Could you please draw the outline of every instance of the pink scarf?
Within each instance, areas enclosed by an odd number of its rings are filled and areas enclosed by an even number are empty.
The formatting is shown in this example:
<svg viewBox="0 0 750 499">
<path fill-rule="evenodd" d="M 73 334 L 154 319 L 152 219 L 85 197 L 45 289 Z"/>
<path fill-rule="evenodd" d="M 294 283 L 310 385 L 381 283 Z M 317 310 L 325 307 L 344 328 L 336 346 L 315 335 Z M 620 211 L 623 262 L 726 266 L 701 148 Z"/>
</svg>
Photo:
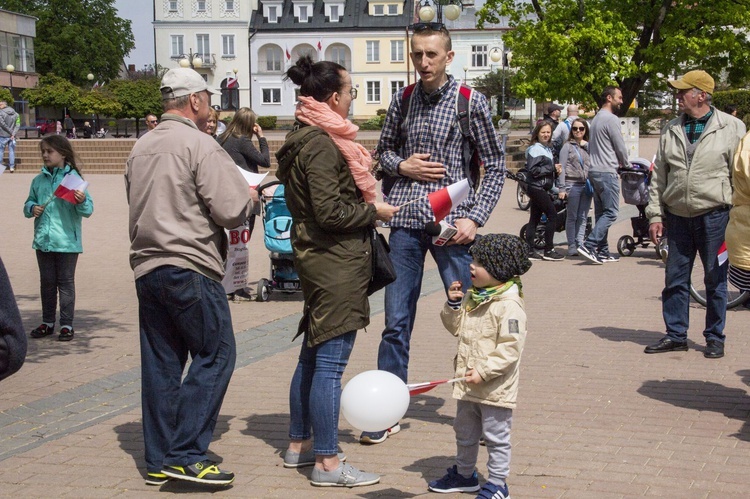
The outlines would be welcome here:
<svg viewBox="0 0 750 499">
<path fill-rule="evenodd" d="M 343 118 L 329 107 L 326 103 L 320 102 L 311 97 L 305 96 L 298 96 L 299 101 L 294 117 L 305 124 L 317 126 L 329 134 L 334 143 L 342 154 L 347 163 L 356 185 L 362 193 L 366 202 L 373 203 L 376 199 L 376 180 L 371 173 L 372 163 L 372 158 L 367 149 L 355 141 L 356 135 L 359 128 L 349 120 Z"/>
</svg>

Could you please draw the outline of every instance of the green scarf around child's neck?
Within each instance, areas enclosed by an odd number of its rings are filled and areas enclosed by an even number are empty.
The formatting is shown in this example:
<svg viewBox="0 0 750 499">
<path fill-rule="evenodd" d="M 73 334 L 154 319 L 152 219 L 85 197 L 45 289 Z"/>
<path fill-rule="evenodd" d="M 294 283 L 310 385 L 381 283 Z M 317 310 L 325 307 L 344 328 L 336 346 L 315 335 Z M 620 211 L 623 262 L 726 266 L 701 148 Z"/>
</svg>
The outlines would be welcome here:
<svg viewBox="0 0 750 499">
<path fill-rule="evenodd" d="M 484 302 L 492 298 L 505 292 L 513 286 L 514 284 L 518 286 L 520 296 L 523 297 L 522 291 L 522 285 L 520 277 L 516 276 L 506 282 L 496 286 L 484 288 L 477 288 L 473 286 L 468 290 L 469 297 L 466 304 L 466 309 L 470 312 Z"/>
</svg>

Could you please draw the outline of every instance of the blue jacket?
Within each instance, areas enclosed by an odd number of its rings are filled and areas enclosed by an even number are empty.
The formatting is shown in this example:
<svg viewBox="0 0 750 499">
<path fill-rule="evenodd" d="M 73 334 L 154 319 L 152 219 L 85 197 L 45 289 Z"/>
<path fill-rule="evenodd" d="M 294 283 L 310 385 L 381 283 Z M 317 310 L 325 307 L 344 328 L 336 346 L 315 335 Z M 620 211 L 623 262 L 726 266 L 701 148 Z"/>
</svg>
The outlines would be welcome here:
<svg viewBox="0 0 750 499">
<path fill-rule="evenodd" d="M 67 164 L 64 168 L 42 168 L 42 173 L 36 176 L 31 183 L 29 195 L 24 205 L 24 215 L 28 218 L 33 217 L 32 210 L 35 205 L 47 204 L 42 215 L 34 220 L 35 231 L 32 248 L 45 252 L 82 253 L 82 240 L 81 223 L 82 217 L 89 217 L 93 212 L 93 201 L 88 192 L 85 193 L 86 199 L 82 203 L 75 205 L 52 195 L 66 174 L 80 176 Z"/>
</svg>

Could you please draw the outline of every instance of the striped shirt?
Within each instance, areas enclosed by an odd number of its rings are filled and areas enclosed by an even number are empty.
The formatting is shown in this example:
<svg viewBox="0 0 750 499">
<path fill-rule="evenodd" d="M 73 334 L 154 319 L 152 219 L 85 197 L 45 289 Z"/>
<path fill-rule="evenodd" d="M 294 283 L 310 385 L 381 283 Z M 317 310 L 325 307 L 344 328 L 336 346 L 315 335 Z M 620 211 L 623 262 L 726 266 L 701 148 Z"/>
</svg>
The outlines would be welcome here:
<svg viewBox="0 0 750 499">
<path fill-rule="evenodd" d="M 466 178 L 463 162 L 463 137 L 458 123 L 456 113 L 456 95 L 460 86 L 452 76 L 448 76 L 448 81 L 441 90 L 441 95 L 436 103 L 430 103 L 419 82 L 409 101 L 409 108 L 406 119 L 402 118 L 401 106 L 404 88 L 400 89 L 392 100 L 382 131 L 378 148 L 382 169 L 390 175 L 396 177 L 396 181 L 388 196 L 389 205 L 399 206 L 413 200 L 419 200 L 403 207 L 393 218 L 390 223 L 392 227 L 423 229 L 426 223 L 435 219 L 427 198 L 428 194 Z M 446 217 L 446 221 L 453 225 L 456 219 L 469 218 L 481 226 L 485 224 L 498 201 L 505 178 L 505 159 L 491 120 L 489 105 L 484 95 L 476 91 L 471 94 L 470 134 L 484 166 L 485 174 L 480 187 Z M 415 153 L 430 153 L 429 161 L 442 163 L 446 169 L 445 177 L 439 181 L 421 181 L 398 175 L 398 167 L 400 163 Z M 405 141 L 402 145 L 402 126 L 407 130 Z"/>
</svg>

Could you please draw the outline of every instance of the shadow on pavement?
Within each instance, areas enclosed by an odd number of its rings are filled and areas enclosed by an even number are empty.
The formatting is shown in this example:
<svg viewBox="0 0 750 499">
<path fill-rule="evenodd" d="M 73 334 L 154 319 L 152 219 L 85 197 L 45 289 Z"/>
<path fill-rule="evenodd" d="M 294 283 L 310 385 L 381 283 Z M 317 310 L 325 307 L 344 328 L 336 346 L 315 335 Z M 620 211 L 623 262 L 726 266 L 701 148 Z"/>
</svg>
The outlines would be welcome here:
<svg viewBox="0 0 750 499">
<path fill-rule="evenodd" d="M 750 424 L 748 420 L 750 404 L 750 397 L 745 390 L 727 387 L 716 383 L 699 380 L 650 380 L 643 383 L 637 392 L 648 397 L 679 407 L 700 411 L 708 411 L 720 413 L 729 418 L 743 421 L 742 429 L 737 433 L 728 435 L 744 441 L 750 441 Z M 740 371 L 743 375 L 743 381 L 748 382 L 749 371 Z"/>
<path fill-rule="evenodd" d="M 356 494 L 356 497 L 367 498 L 374 498 L 378 497 L 383 498 L 409 498 L 424 494 L 415 494 L 404 492 L 394 488 L 389 488 L 385 489 L 374 490 L 369 492 Z"/>
<path fill-rule="evenodd" d="M 450 398 L 452 393 L 448 387 L 448 392 L 444 397 L 440 397 L 422 394 L 411 397 L 409 408 L 405 416 L 413 419 L 448 425 L 452 426 L 454 417 L 445 415 L 439 414 L 439 409 L 445 405 L 445 397 Z"/>
<path fill-rule="evenodd" d="M 76 309 L 74 325 L 75 337 L 69 342 L 58 342 L 59 324 L 59 315 L 55 328 L 55 334 L 42 338 L 33 338 L 29 337 L 26 363 L 40 363 L 60 355 L 77 354 L 85 354 L 97 350 L 108 350 L 111 346 L 103 342 L 93 345 L 94 340 L 100 340 L 104 338 L 113 338 L 118 332 L 131 332 L 132 328 L 121 323 L 107 318 L 107 312 L 82 309 Z M 21 311 L 22 321 L 28 333 L 41 323 L 41 304 L 34 312 Z M 107 331 L 106 335 L 101 332 Z"/>
<path fill-rule="evenodd" d="M 629 329 L 600 326 L 602 327 L 585 328 L 581 331 L 588 331 L 605 340 L 616 342 L 628 341 L 639 345 L 646 346 L 657 342 L 664 336 L 663 332 L 652 331 L 633 329 Z M 688 338 L 688 346 L 692 349 L 696 348 L 697 344 Z"/>
<path fill-rule="evenodd" d="M 288 443 L 289 414 L 285 413 L 272 413 L 270 414 L 254 414 L 242 419 L 246 424 L 246 428 L 241 430 L 242 434 L 251 436 L 264 442 L 269 446 L 277 450 L 274 453 L 280 456 L 286 450 Z M 340 432 L 340 437 L 342 436 L 342 432 Z"/>
<path fill-rule="evenodd" d="M 439 455 L 417 460 L 412 464 L 403 468 L 407 472 L 419 473 L 424 481 L 425 492 L 429 482 L 440 478 L 445 474 L 447 469 L 451 468 L 455 463 L 455 456 L 441 456 Z M 482 452 L 479 459 L 482 459 Z"/>
</svg>

